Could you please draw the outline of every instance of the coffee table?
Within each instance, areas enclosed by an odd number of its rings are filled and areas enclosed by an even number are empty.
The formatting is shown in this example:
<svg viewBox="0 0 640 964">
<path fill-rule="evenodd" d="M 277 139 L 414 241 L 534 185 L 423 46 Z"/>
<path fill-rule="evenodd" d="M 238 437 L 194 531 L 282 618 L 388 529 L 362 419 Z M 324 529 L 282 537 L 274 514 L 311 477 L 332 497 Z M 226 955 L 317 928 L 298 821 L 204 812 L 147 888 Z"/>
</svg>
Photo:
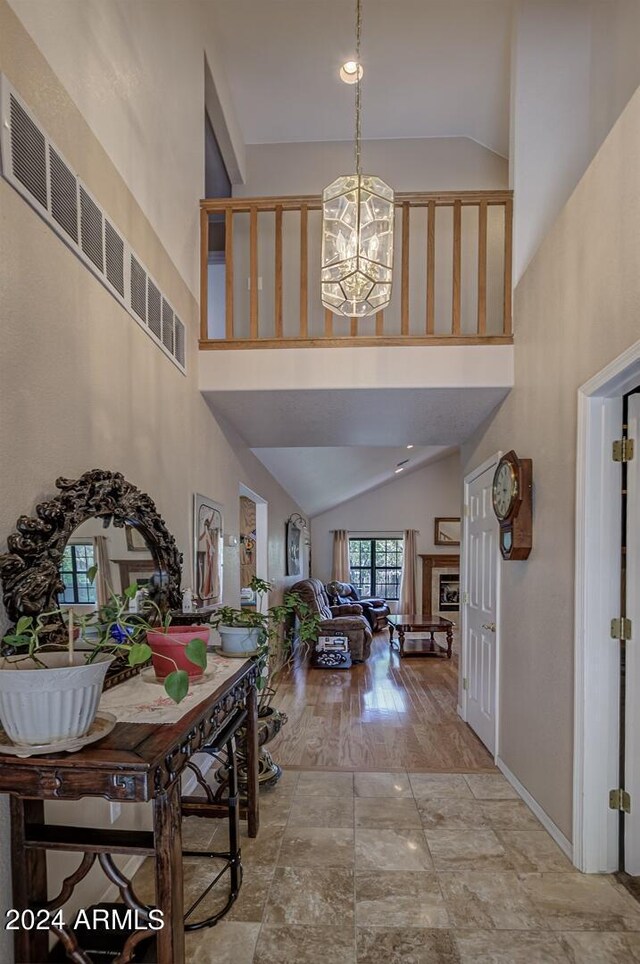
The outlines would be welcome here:
<svg viewBox="0 0 640 964">
<path fill-rule="evenodd" d="M 423 631 L 430 634 L 430 645 L 429 649 L 411 652 L 411 656 L 445 657 L 451 660 L 452 654 L 453 631 L 454 625 L 452 621 L 433 614 L 394 614 L 387 617 L 390 641 L 390 647 L 394 648 L 394 630 L 398 635 L 398 646 L 400 658 L 405 658 L 405 639 L 406 632 L 419 632 Z M 439 644 L 435 639 L 435 633 L 446 633 L 447 646 L 445 655 Z"/>
</svg>

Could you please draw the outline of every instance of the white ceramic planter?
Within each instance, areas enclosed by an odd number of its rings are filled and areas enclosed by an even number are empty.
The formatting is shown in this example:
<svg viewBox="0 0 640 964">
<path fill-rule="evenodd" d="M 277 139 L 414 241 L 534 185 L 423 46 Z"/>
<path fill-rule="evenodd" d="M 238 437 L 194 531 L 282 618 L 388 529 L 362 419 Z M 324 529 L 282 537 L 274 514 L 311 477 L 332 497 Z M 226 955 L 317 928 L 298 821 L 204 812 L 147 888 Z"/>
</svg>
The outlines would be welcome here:
<svg viewBox="0 0 640 964">
<path fill-rule="evenodd" d="M 246 657 L 251 655 L 255 655 L 259 645 L 261 635 L 263 631 L 260 627 L 232 627 L 221 625 L 217 628 L 221 638 L 223 654 L 232 657 Z"/>
<path fill-rule="evenodd" d="M 46 744 L 81 737 L 88 732 L 96 715 L 106 672 L 113 658 L 107 654 L 97 657 L 93 663 L 86 665 L 84 655 L 76 655 L 71 666 L 66 652 L 52 652 L 39 655 L 39 659 L 47 665 L 46 669 L 38 668 L 32 661 L 13 657 L 4 658 L 0 663 L 0 721 L 10 739 L 16 744 L 27 745 Z"/>
</svg>

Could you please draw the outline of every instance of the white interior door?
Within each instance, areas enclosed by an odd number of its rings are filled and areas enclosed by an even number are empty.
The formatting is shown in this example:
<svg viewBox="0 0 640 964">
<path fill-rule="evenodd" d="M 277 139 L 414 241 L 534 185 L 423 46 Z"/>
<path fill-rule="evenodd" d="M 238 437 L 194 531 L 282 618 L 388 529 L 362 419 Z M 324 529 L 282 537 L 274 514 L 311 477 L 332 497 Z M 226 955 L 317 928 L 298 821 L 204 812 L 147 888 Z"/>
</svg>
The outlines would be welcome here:
<svg viewBox="0 0 640 964">
<path fill-rule="evenodd" d="M 465 555 L 466 586 L 465 605 L 465 634 L 466 720 L 489 750 L 495 755 L 497 747 L 497 705 L 498 671 L 497 637 L 499 552 L 498 545 L 498 524 L 492 506 L 492 484 L 498 458 L 465 480 L 465 503 L 468 508 L 465 533 L 466 544 Z"/>
<path fill-rule="evenodd" d="M 628 398 L 628 437 L 633 439 L 635 444 L 635 456 L 627 465 L 627 530 L 626 615 L 632 622 L 632 639 L 626 646 L 625 748 L 625 788 L 631 796 L 631 813 L 625 816 L 625 871 L 634 876 L 640 875 L 640 395 L 634 394 Z"/>
</svg>

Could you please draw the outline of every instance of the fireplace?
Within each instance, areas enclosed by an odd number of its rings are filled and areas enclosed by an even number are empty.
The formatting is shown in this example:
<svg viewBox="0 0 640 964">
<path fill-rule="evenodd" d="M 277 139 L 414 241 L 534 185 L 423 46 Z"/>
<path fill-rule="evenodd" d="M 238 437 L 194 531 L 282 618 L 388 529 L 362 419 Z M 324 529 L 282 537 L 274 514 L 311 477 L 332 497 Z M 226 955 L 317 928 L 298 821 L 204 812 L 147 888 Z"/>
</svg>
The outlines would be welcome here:
<svg viewBox="0 0 640 964">
<path fill-rule="evenodd" d="M 433 555 L 421 554 L 422 566 L 422 610 L 423 614 L 439 615 L 456 621 L 455 616 L 459 611 L 459 555 Z"/>
</svg>

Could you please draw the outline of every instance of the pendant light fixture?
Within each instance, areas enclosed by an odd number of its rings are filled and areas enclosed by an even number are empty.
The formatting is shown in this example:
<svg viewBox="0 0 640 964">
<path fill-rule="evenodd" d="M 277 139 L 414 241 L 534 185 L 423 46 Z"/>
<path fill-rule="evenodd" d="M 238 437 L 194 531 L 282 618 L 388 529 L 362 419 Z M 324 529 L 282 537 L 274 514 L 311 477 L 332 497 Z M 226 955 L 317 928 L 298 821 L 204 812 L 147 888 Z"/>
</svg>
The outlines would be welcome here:
<svg viewBox="0 0 640 964">
<path fill-rule="evenodd" d="M 377 176 L 361 174 L 361 81 L 363 72 L 360 63 L 361 24 L 361 0 L 356 0 L 355 119 L 355 174 L 339 177 L 323 191 L 321 290 L 323 305 L 335 313 L 349 317 L 362 317 L 376 313 L 390 303 L 392 283 L 394 214 L 394 191 Z"/>
</svg>

